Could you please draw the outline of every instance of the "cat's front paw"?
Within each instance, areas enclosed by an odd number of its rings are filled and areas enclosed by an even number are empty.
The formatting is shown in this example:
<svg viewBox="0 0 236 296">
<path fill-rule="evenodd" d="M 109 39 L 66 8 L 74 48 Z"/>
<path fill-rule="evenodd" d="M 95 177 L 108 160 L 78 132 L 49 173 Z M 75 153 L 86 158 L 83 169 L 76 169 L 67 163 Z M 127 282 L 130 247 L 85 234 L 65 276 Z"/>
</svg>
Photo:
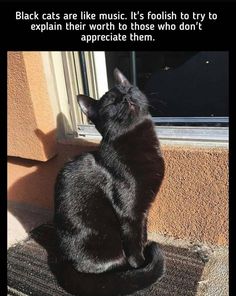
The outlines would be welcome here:
<svg viewBox="0 0 236 296">
<path fill-rule="evenodd" d="M 128 261 L 131 267 L 136 268 L 137 268 L 141 267 L 144 263 L 145 259 L 143 255 L 141 254 L 135 256 L 133 255 L 128 257 Z"/>
</svg>

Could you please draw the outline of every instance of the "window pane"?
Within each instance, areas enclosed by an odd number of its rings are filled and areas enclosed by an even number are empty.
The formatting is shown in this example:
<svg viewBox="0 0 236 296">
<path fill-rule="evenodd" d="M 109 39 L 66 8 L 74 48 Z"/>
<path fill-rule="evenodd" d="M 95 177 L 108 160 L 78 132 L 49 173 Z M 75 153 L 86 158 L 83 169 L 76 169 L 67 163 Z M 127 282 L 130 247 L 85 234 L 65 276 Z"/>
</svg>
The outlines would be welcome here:
<svg viewBox="0 0 236 296">
<path fill-rule="evenodd" d="M 150 109 L 152 116 L 157 117 L 211 117 L 228 116 L 228 52 L 222 51 L 211 51 L 189 52 L 136 52 L 136 77 L 138 87 L 148 96 L 151 107 Z M 109 88 L 113 86 L 112 70 L 117 66 L 130 80 L 131 74 L 131 65 L 130 52 L 106 52 L 106 59 Z"/>
</svg>

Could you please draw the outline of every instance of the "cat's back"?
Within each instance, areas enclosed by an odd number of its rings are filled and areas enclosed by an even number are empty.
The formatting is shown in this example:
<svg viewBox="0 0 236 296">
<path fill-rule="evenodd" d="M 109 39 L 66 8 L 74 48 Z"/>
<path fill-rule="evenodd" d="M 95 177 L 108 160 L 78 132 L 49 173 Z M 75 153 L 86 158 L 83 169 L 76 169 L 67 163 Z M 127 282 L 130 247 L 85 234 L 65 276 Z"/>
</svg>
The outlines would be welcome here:
<svg viewBox="0 0 236 296">
<path fill-rule="evenodd" d="M 65 163 L 63 167 L 60 171 L 57 177 L 56 184 L 58 184 L 58 182 L 65 182 L 69 181 L 70 185 L 71 184 L 76 181 L 80 178 L 85 178 L 97 170 L 96 153 L 97 152 L 90 152 L 88 153 L 84 153 L 75 157 L 71 160 Z"/>
<path fill-rule="evenodd" d="M 96 162 L 95 158 L 96 152 L 90 152 L 88 153 L 82 153 L 82 154 L 77 156 L 65 163 L 63 167 L 60 171 L 58 175 L 60 179 L 61 174 L 62 175 L 64 175 L 66 177 L 71 177 L 70 174 L 72 174 L 76 173 L 76 175 L 82 173 L 82 169 L 83 171 L 83 172 L 91 170 L 96 167 Z"/>
<path fill-rule="evenodd" d="M 93 191 L 102 192 L 107 191 L 107 188 L 111 186 L 112 178 L 108 171 L 102 166 L 97 161 L 98 154 L 97 150 L 96 152 L 84 153 L 76 157 L 72 160 L 66 163 L 59 173 L 56 180 L 55 189 L 55 207 L 57 208 L 59 204 L 63 203 L 64 200 L 68 206 L 70 200 L 74 202 L 82 201 L 84 203 L 91 195 Z M 82 206 L 81 202 L 79 206 Z"/>
</svg>

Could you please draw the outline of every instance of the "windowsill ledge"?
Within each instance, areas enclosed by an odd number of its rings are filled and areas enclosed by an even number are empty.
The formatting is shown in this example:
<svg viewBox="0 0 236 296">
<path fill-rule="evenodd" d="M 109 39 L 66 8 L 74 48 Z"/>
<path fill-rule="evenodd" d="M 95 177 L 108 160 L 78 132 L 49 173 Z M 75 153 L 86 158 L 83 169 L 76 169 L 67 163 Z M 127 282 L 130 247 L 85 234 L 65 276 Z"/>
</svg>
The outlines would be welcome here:
<svg viewBox="0 0 236 296">
<path fill-rule="evenodd" d="M 205 147 L 223 147 L 228 148 L 228 137 L 229 131 L 228 127 L 192 127 L 168 126 L 157 126 L 156 129 L 159 138 L 162 144 L 167 145 L 176 145 L 185 146 L 187 145 Z M 84 146 L 95 146 L 100 143 L 102 138 L 93 125 L 82 125 L 79 130 L 80 132 L 78 138 L 70 138 L 60 141 L 61 143 L 66 144 L 72 144 Z"/>
</svg>

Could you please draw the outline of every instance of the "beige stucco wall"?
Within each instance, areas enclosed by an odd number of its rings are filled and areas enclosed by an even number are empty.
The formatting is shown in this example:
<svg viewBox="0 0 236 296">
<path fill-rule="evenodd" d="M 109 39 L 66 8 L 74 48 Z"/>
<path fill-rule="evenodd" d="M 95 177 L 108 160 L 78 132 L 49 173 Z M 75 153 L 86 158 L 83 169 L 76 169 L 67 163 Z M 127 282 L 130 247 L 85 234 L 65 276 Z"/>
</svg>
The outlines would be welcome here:
<svg viewBox="0 0 236 296">
<path fill-rule="evenodd" d="M 52 157 L 56 154 L 56 149 L 55 132 L 56 124 L 53 115 L 48 94 L 41 56 L 40 52 L 8 52 L 8 155 L 13 156 L 17 156 L 29 159 L 34 159 L 44 161 Z"/>
<path fill-rule="evenodd" d="M 213 243 L 215 244 L 224 245 L 228 243 L 228 148 L 223 148 L 184 146 L 177 147 L 168 145 L 163 147 L 166 164 L 166 172 L 164 182 L 150 213 L 149 220 L 149 230 L 152 232 L 158 231 L 163 234 L 167 234 L 179 238 L 185 238 Z"/>
</svg>

